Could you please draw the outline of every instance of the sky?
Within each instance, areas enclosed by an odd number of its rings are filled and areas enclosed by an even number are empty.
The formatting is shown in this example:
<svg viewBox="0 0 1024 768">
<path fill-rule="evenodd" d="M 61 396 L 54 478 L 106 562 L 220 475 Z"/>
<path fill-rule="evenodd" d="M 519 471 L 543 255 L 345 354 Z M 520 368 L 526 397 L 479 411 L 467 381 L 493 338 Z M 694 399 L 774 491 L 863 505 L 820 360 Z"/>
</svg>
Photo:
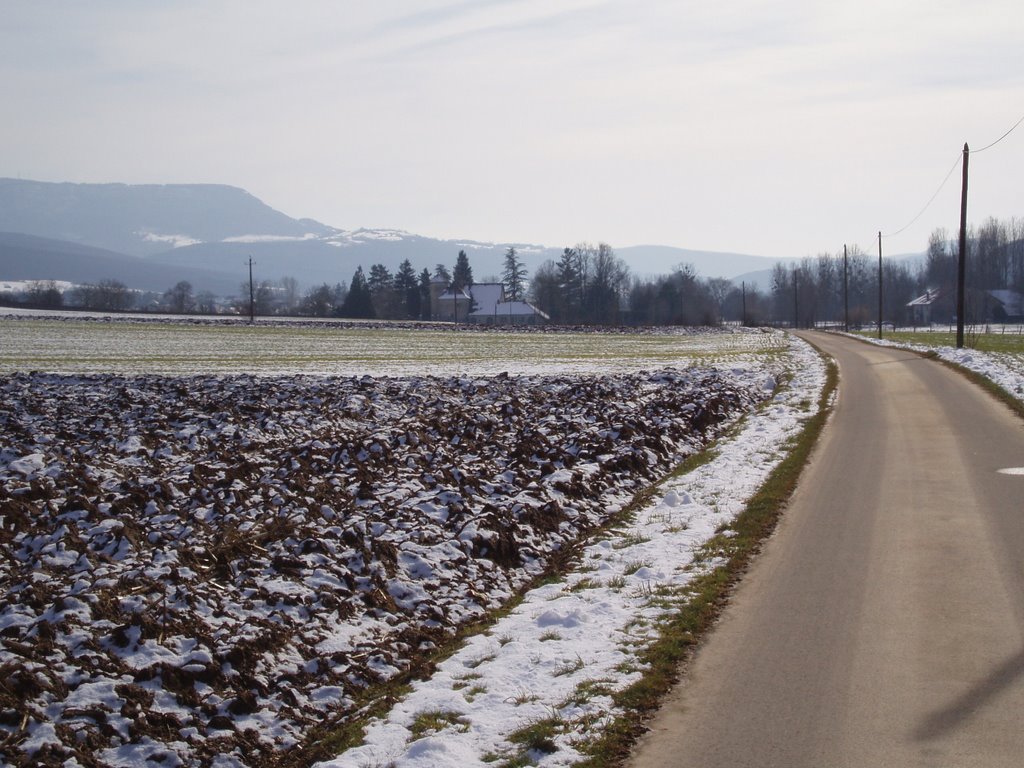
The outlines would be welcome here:
<svg viewBox="0 0 1024 768">
<path fill-rule="evenodd" d="M 58 182 L 219 183 L 242 187 L 279 211 L 346 229 L 385 226 L 436 238 L 535 243 L 555 247 L 602 240 L 616 247 L 651 244 L 782 257 L 841 252 L 844 242 L 876 253 L 879 230 L 887 253 L 922 252 L 936 227 L 955 235 L 959 220 L 961 150 L 990 145 L 1024 117 L 1024 8 L 1018 0 L 837 0 L 829 2 L 729 0 L 445 0 L 309 1 L 229 0 L 4 0 L 0 40 L 0 176 Z M 990 149 L 970 156 L 969 220 L 1024 217 L 1024 124 Z"/>
</svg>

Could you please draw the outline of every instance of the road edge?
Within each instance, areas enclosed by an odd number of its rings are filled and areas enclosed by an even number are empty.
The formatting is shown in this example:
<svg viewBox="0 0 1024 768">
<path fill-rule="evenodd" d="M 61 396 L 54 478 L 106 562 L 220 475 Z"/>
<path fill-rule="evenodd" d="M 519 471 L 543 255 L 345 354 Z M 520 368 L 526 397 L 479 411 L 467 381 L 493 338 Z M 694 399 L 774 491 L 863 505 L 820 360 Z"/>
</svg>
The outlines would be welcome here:
<svg viewBox="0 0 1024 768">
<path fill-rule="evenodd" d="M 792 441 L 784 457 L 734 520 L 699 549 L 693 564 L 712 566 L 687 585 L 685 595 L 661 624 L 658 637 L 641 655 L 640 660 L 647 670 L 640 680 L 614 695 L 614 703 L 621 712 L 586 750 L 587 758 L 575 765 L 586 768 L 618 768 L 626 762 L 639 738 L 648 730 L 647 725 L 666 697 L 684 674 L 689 663 L 729 602 L 743 576 L 777 526 L 830 416 L 839 381 L 838 367 L 833 359 L 811 341 L 800 337 L 820 355 L 826 367 L 826 379 L 819 396 L 816 412 L 808 418 L 800 432 Z"/>
</svg>

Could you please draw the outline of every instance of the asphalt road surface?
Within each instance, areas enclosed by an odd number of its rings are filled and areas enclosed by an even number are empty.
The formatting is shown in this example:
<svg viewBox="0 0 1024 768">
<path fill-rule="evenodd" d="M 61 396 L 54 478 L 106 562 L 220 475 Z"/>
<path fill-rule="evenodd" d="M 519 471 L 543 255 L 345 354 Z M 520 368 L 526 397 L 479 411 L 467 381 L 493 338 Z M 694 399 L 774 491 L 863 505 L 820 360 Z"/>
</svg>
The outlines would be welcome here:
<svg viewBox="0 0 1024 768">
<path fill-rule="evenodd" d="M 804 336 L 833 356 L 840 366 L 840 389 L 835 411 L 779 527 L 741 584 L 726 611 L 634 753 L 631 768 L 803 767 L 1024 766 L 1024 475 L 1002 474 L 998 470 L 1024 466 L 1024 424 L 1002 405 L 936 361 L 835 336 L 809 333 Z"/>
</svg>

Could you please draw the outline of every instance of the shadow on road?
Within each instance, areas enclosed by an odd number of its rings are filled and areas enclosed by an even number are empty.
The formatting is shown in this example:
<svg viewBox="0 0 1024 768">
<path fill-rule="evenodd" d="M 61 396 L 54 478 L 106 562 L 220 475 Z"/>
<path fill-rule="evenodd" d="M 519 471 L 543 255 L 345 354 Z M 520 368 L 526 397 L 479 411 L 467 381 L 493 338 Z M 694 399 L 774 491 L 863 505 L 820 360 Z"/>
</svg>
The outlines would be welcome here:
<svg viewBox="0 0 1024 768">
<path fill-rule="evenodd" d="M 891 360 L 886 360 L 877 362 L 867 363 L 868 367 L 884 366 L 900 364 L 911 362 L 926 362 L 930 359 L 919 355 L 911 353 L 906 357 L 902 357 Z"/>
<path fill-rule="evenodd" d="M 958 728 L 992 700 L 1002 691 L 1018 680 L 1024 673 L 1024 649 L 995 669 L 990 675 L 947 706 L 929 715 L 915 731 L 914 736 L 917 741 L 928 741 L 939 737 Z"/>
</svg>

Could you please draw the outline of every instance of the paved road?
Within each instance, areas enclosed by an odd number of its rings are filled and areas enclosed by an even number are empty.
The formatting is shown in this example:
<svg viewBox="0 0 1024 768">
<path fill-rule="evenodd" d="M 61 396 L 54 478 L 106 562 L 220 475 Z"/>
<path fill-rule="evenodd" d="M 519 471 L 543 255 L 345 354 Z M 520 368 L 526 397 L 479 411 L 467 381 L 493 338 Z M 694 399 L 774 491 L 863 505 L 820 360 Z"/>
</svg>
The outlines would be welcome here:
<svg viewBox="0 0 1024 768">
<path fill-rule="evenodd" d="M 822 440 L 782 522 L 676 690 L 635 752 L 631 768 L 778 766 L 826 768 L 892 766 L 1024 766 L 1024 477 L 997 473 L 1000 468 L 1024 466 L 1024 426 L 1009 410 L 936 362 L 838 337 L 807 333 L 808 338 L 835 357 L 840 366 L 840 397 Z"/>
</svg>

